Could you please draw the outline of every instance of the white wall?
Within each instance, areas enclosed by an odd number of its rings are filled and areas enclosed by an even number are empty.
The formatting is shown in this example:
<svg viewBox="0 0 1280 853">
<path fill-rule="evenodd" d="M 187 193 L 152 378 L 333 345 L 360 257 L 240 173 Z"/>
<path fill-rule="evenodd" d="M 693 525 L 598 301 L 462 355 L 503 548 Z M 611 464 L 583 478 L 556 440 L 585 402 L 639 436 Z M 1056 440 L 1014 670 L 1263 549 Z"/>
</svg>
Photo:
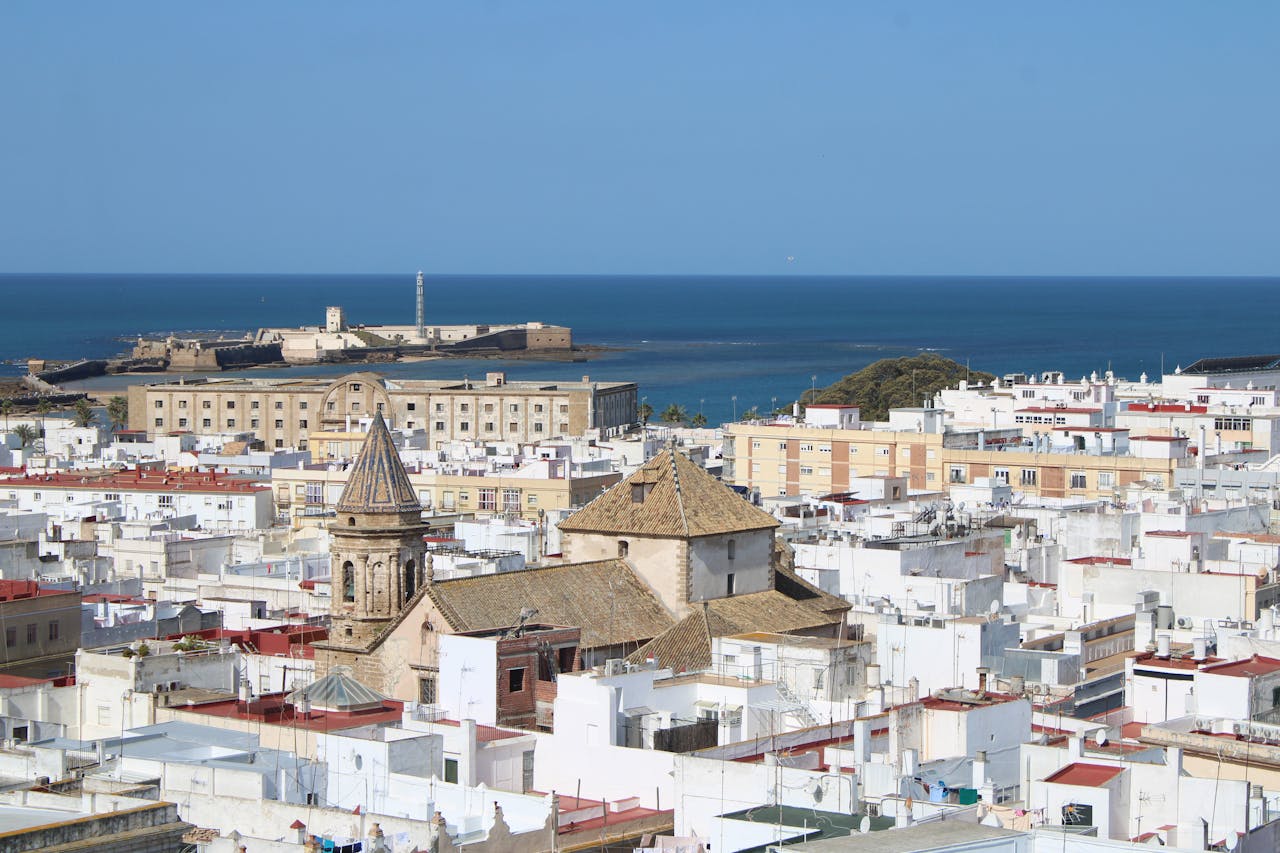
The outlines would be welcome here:
<svg viewBox="0 0 1280 853">
<path fill-rule="evenodd" d="M 457 719 L 473 719 L 480 725 L 497 725 L 497 694 L 498 690 L 497 643 L 494 638 L 480 638 L 441 634 L 438 638 L 439 650 L 439 685 L 437 703 L 446 709 L 450 717 Z"/>
</svg>

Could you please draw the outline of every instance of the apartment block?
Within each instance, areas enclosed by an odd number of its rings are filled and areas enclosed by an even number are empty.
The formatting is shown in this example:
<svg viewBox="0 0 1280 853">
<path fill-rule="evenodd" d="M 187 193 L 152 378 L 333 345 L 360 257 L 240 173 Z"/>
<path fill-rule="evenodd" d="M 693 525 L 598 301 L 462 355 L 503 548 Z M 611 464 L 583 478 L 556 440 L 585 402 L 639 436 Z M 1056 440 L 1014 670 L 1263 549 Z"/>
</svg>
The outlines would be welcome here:
<svg viewBox="0 0 1280 853">
<path fill-rule="evenodd" d="M 734 486 L 759 490 L 762 495 L 830 494 L 849 491 L 851 481 L 860 477 L 906 477 L 911 490 L 938 490 L 988 477 L 1029 495 L 1058 498 L 1109 499 L 1130 483 L 1142 480 L 1172 486 L 1175 471 L 1187 464 L 1185 442 L 1171 451 L 1169 441 L 1136 441 L 1129 453 L 1088 452 L 1091 446 L 1079 450 L 1076 441 L 1065 442 L 1070 428 L 1047 427 L 1045 440 L 1028 445 L 1017 430 L 985 430 L 958 432 L 826 427 L 790 422 L 742 422 L 725 427 L 725 481 Z M 1058 433 L 1063 441 L 1050 443 L 1046 436 Z M 1052 449 L 1070 445 L 1070 451 Z M 1092 435 L 1094 429 L 1077 430 Z"/>
</svg>

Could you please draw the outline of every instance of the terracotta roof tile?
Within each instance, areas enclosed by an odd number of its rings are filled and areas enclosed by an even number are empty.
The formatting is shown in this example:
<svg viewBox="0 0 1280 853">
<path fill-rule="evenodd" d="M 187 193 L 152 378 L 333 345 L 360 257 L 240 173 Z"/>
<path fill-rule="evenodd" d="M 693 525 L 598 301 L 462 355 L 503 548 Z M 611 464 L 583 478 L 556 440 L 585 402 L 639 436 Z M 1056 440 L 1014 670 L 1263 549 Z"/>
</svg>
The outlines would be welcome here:
<svg viewBox="0 0 1280 853">
<path fill-rule="evenodd" d="M 683 538 L 776 528 L 779 524 L 773 517 L 753 506 L 683 454 L 666 449 L 624 480 L 560 523 L 561 531 Z"/>
<path fill-rule="evenodd" d="M 650 640 L 670 628 L 674 621 L 646 584 L 640 580 L 622 559 L 564 565 L 441 581 L 428 586 L 426 592 L 453 629 L 460 632 L 510 627 L 518 622 L 523 608 L 537 609 L 539 622 L 581 628 L 581 646 L 591 648 Z"/>
<path fill-rule="evenodd" d="M 632 654 L 628 659 L 638 664 L 650 658 L 656 659 L 659 666 L 679 672 L 707 669 L 712 665 L 712 638 L 741 634 L 746 632 L 787 633 L 819 628 L 838 623 L 841 618 L 816 609 L 812 602 L 797 601 L 778 590 L 765 591 L 710 600 L 674 626 Z"/>
</svg>

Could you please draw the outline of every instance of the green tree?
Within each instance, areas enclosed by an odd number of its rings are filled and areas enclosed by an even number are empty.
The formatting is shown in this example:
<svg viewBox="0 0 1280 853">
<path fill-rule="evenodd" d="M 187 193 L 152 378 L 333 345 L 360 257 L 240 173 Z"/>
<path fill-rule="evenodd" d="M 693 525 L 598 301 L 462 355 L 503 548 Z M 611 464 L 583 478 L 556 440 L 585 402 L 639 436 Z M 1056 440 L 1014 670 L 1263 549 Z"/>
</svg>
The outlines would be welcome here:
<svg viewBox="0 0 1280 853">
<path fill-rule="evenodd" d="M 124 428 L 128 421 L 128 401 L 126 397 L 122 396 L 114 396 L 109 399 L 106 409 L 107 416 L 110 424 L 113 430 Z"/>
<path fill-rule="evenodd" d="M 707 418 L 703 413 L 699 412 L 692 417 L 691 426 L 698 428 L 704 428 L 707 424 Z"/>
<path fill-rule="evenodd" d="M 760 420 L 761 416 L 757 407 L 753 406 L 742 414 L 742 421 L 753 421 Z"/>
<path fill-rule="evenodd" d="M 647 425 L 648 421 L 653 415 L 653 407 L 645 401 L 642 400 L 637 409 L 637 417 L 643 425 Z"/>
<path fill-rule="evenodd" d="M 4 416 L 5 430 L 7 433 L 9 429 L 9 419 L 13 409 L 13 401 L 7 398 L 0 401 L 0 414 Z"/>
<path fill-rule="evenodd" d="M 88 427 L 92 425 L 96 418 L 96 414 L 87 398 L 80 398 L 74 405 L 73 421 L 77 427 Z"/>
<path fill-rule="evenodd" d="M 661 415 L 662 421 L 669 424 L 674 424 L 684 422 L 687 418 L 686 408 L 674 402 L 664 409 Z"/>
<path fill-rule="evenodd" d="M 13 428 L 13 433 L 20 443 L 20 447 L 25 448 L 32 446 L 39 436 L 37 431 L 31 424 L 22 423 Z"/>
</svg>

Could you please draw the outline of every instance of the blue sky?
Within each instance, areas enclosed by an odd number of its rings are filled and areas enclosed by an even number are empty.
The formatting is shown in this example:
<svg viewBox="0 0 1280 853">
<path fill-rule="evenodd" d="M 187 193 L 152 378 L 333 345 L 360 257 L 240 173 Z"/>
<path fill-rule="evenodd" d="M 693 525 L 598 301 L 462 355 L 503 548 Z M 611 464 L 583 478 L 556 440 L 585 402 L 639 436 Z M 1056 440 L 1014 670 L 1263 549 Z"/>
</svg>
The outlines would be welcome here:
<svg viewBox="0 0 1280 853">
<path fill-rule="evenodd" d="M 0 18 L 0 272 L 246 272 L 652 273 L 1268 275 L 1280 273 L 1280 49 L 1280 2 L 1125 2 L 735 2 L 89 3 L 5 0 Z"/>
</svg>

